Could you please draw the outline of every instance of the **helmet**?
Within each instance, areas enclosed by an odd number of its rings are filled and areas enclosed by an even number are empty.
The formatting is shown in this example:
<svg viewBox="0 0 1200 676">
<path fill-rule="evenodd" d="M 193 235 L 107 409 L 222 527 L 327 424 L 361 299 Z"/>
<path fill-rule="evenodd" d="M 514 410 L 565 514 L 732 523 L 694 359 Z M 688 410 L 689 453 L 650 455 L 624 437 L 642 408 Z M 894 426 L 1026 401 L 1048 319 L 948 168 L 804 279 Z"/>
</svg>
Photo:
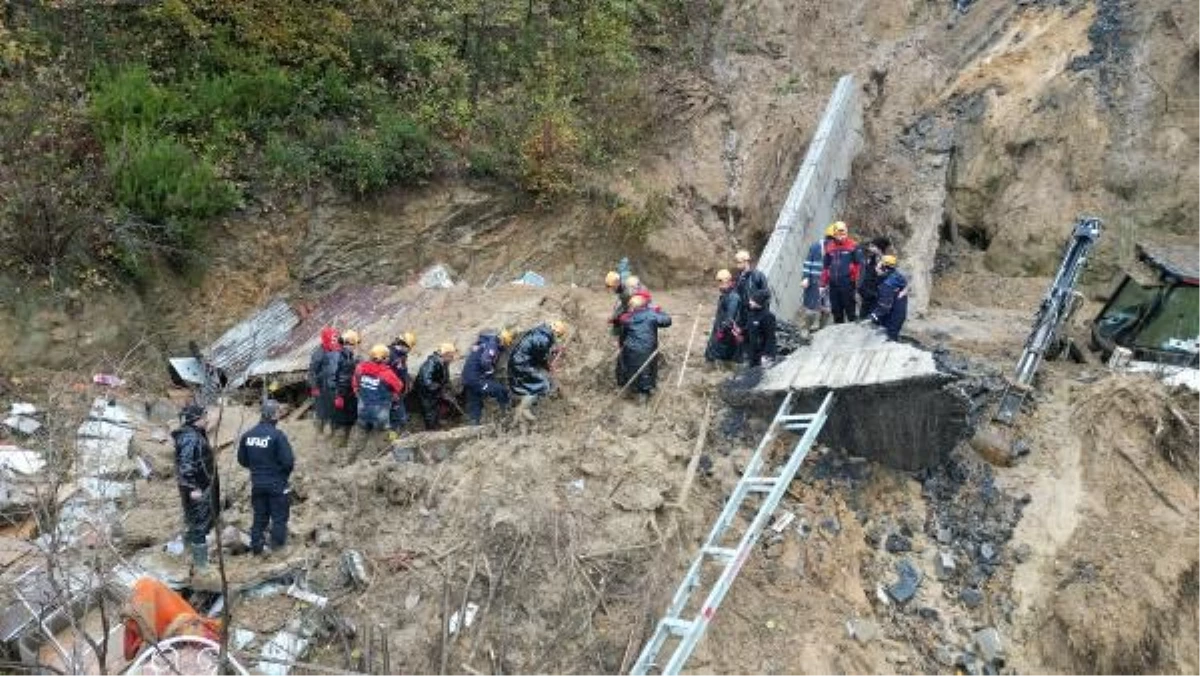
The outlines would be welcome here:
<svg viewBox="0 0 1200 676">
<path fill-rule="evenodd" d="M 605 277 L 605 285 L 607 288 L 614 289 L 620 284 L 620 275 L 615 271 L 609 271 Z"/>
<path fill-rule="evenodd" d="M 732 278 L 732 276 L 728 269 L 722 269 L 717 272 L 715 277 L 717 281 L 722 283 L 730 281 Z"/>
<path fill-rule="evenodd" d="M 735 262 L 740 263 L 749 262 L 751 258 L 750 253 L 746 250 L 739 250 L 735 255 Z"/>
<path fill-rule="evenodd" d="M 837 223 L 831 223 L 825 228 L 824 235 L 827 237 L 831 237 L 835 236 Z"/>
<path fill-rule="evenodd" d="M 498 337 L 501 345 L 506 348 L 511 346 L 515 338 L 515 333 L 510 329 L 506 328 L 501 330 Z"/>
<path fill-rule="evenodd" d="M 357 345 L 361 342 L 359 334 L 356 330 L 351 329 L 343 332 L 341 336 L 342 341 L 344 344 L 353 346 Z"/>
<path fill-rule="evenodd" d="M 406 331 L 401 334 L 395 339 L 394 343 L 403 343 L 410 349 L 414 349 L 416 346 L 416 334 L 410 331 Z"/>
<path fill-rule="evenodd" d="M 382 361 L 388 358 L 390 351 L 387 346 L 380 344 L 376 344 L 371 347 L 369 351 L 369 355 L 372 360 Z"/>
<path fill-rule="evenodd" d="M 889 268 L 894 268 L 897 264 L 897 256 L 889 254 L 881 257 L 880 261 L 882 266 Z"/>
<path fill-rule="evenodd" d="M 550 322 L 550 327 L 555 336 L 558 338 L 564 337 L 568 330 L 567 324 L 561 320 L 554 320 Z"/>
<path fill-rule="evenodd" d="M 445 342 L 440 344 L 438 348 L 438 352 L 444 356 L 449 355 L 453 355 L 457 354 L 457 350 L 453 342 Z"/>
<path fill-rule="evenodd" d="M 627 289 L 637 289 L 641 284 L 640 279 L 636 276 L 630 275 L 626 280 L 625 285 Z"/>
<path fill-rule="evenodd" d="M 646 294 L 636 294 L 630 297 L 628 305 L 632 309 L 644 307 L 647 305 L 649 298 Z"/>
<path fill-rule="evenodd" d="M 203 406 L 193 403 L 183 407 L 180 413 L 180 419 L 183 424 L 192 424 L 205 416 L 206 410 Z"/>
<path fill-rule="evenodd" d="M 841 221 L 837 221 L 830 226 L 834 229 L 834 234 L 844 233 L 848 233 L 848 228 L 846 224 Z"/>
</svg>

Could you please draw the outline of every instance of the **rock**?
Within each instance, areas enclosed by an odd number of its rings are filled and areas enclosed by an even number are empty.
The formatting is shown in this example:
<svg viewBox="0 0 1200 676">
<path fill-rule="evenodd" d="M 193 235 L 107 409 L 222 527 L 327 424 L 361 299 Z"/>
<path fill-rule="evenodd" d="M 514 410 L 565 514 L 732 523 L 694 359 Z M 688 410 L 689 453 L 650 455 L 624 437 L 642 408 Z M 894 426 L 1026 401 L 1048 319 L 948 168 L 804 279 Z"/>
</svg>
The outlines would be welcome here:
<svg viewBox="0 0 1200 676">
<path fill-rule="evenodd" d="M 940 615 L 939 611 L 935 608 L 927 606 L 924 606 L 918 609 L 918 615 L 923 619 L 931 621 L 935 621 L 939 619 Z"/>
<path fill-rule="evenodd" d="M 946 580 L 952 577 L 956 571 L 956 564 L 952 553 L 947 551 L 939 551 L 935 559 L 935 569 L 936 575 L 939 580 Z"/>
<path fill-rule="evenodd" d="M 1022 543 L 1014 548 L 1012 552 L 1014 561 L 1019 564 L 1027 561 L 1032 555 L 1032 549 L 1030 545 L 1026 543 Z"/>
<path fill-rule="evenodd" d="M 912 551 L 911 541 L 906 537 L 900 534 L 893 533 L 887 536 L 885 543 L 886 550 L 891 553 L 902 553 Z"/>
<path fill-rule="evenodd" d="M 888 595 L 897 602 L 903 604 L 914 597 L 923 577 L 920 571 L 907 557 L 896 563 L 895 568 L 899 579 L 887 588 Z"/>
<path fill-rule="evenodd" d="M 429 268 L 423 272 L 418 281 L 419 285 L 428 289 L 445 289 L 452 288 L 454 284 L 450 270 L 444 265 L 439 263 Z"/>
<path fill-rule="evenodd" d="M 827 531 L 835 535 L 839 534 L 841 530 L 841 526 L 840 523 L 836 517 L 832 516 L 822 520 L 820 526 Z"/>
<path fill-rule="evenodd" d="M 877 624 L 871 620 L 859 618 L 853 618 L 846 621 L 846 627 L 848 636 L 862 643 L 868 643 L 879 637 L 879 628 Z"/>
<path fill-rule="evenodd" d="M 972 587 L 968 587 L 960 590 L 959 598 L 968 608 L 973 609 L 979 606 L 983 600 L 983 596 L 981 591 Z"/>
<path fill-rule="evenodd" d="M 974 633 L 972 637 L 972 644 L 975 650 L 984 661 L 999 667 L 1004 666 L 1005 654 L 1001 637 L 997 629 L 993 627 L 988 627 Z"/>
<path fill-rule="evenodd" d="M 995 548 L 991 543 L 985 542 L 980 545 L 979 554 L 982 561 L 987 562 L 992 562 L 995 560 L 997 553 Z"/>
<path fill-rule="evenodd" d="M 935 648 L 934 654 L 934 658 L 940 665 L 947 666 L 954 666 L 956 661 L 954 651 L 946 645 L 940 645 Z"/>
<path fill-rule="evenodd" d="M 936 533 L 936 538 L 939 544 L 950 544 L 953 540 L 953 532 L 949 527 L 939 526 Z"/>
</svg>

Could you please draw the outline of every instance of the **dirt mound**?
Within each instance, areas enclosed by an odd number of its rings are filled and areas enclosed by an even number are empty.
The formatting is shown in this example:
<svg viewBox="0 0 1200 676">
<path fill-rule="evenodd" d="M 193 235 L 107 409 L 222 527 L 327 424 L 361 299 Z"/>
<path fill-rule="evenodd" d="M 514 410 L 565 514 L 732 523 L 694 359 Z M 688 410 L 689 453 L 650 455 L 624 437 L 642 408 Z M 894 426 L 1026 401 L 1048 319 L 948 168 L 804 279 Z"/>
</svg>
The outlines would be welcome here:
<svg viewBox="0 0 1200 676">
<path fill-rule="evenodd" d="M 1198 669 L 1197 622 L 1198 521 L 1197 478 L 1197 400 L 1192 392 L 1172 392 L 1151 378 L 1116 377 L 1098 383 L 1087 390 L 1075 412 L 1082 447 L 1086 498 L 1079 527 L 1059 555 L 1058 590 L 1039 636 L 1046 665 L 1067 671 L 1101 673 L 1194 672 Z"/>
</svg>

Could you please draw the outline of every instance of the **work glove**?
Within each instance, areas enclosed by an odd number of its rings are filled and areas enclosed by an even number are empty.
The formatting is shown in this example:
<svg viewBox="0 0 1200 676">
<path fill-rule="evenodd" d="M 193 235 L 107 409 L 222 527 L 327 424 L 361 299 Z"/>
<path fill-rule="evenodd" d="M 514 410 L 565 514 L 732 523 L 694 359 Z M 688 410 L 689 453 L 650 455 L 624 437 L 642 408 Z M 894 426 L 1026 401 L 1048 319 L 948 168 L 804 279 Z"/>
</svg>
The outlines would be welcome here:
<svg viewBox="0 0 1200 676">
<path fill-rule="evenodd" d="M 337 395 L 334 400 L 334 406 L 336 410 L 343 410 L 345 406 L 345 402 L 343 396 Z"/>
<path fill-rule="evenodd" d="M 320 389 L 317 387 L 312 387 L 310 390 L 310 396 L 314 398 L 318 397 L 320 393 Z"/>
<path fill-rule="evenodd" d="M 189 497 L 194 501 L 198 501 L 202 500 L 204 495 L 203 491 L 198 489 L 194 489 L 190 492 Z"/>
</svg>

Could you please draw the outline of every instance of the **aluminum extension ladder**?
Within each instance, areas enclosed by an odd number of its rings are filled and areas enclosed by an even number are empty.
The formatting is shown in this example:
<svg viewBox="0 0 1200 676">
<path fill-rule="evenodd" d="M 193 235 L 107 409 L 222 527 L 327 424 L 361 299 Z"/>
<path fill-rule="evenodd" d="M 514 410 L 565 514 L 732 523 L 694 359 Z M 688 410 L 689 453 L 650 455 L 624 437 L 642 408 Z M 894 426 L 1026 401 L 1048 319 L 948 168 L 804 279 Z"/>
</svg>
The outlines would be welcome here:
<svg viewBox="0 0 1200 676">
<path fill-rule="evenodd" d="M 796 415 L 790 413 L 794 392 L 789 391 L 719 517 L 674 595 L 671 604 L 631 669 L 630 674 L 645 675 L 658 664 L 658 655 L 670 638 L 678 641 L 660 674 L 678 674 L 696 646 L 800 467 L 824 425 L 834 400 L 834 394 L 829 392 L 816 413 Z M 761 476 L 766 452 L 782 429 L 801 434 L 787 462 L 777 476 Z M 727 547 L 722 544 L 741 508 L 751 494 L 766 494 L 750 524 L 734 547 Z M 689 619 L 683 619 L 689 601 L 702 584 L 702 570 L 707 560 L 721 566 L 720 574 L 711 585 L 700 609 Z"/>
</svg>

